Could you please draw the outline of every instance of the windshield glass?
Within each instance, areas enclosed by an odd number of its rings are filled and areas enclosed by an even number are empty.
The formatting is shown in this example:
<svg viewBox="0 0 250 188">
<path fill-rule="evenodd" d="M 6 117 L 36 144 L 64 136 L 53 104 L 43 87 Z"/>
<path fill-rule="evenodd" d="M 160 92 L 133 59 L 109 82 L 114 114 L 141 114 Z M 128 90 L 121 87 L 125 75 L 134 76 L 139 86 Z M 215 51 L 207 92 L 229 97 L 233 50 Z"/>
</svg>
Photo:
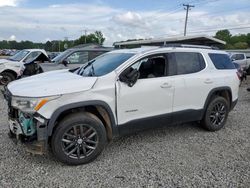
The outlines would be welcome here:
<svg viewBox="0 0 250 188">
<path fill-rule="evenodd" d="M 55 62 L 61 62 L 67 55 L 68 57 L 69 52 L 70 54 L 72 50 L 67 50 L 63 52 L 59 54 L 59 55 L 52 59 L 52 63 L 53 62 L 57 63 Z"/>
<path fill-rule="evenodd" d="M 114 70 L 123 63 L 133 56 L 135 55 L 132 53 L 107 53 L 105 54 L 104 54 L 91 61 L 84 66 L 76 70 L 76 74 L 78 74 L 84 76 L 102 76 L 109 73 Z"/>
<path fill-rule="evenodd" d="M 20 61 L 30 52 L 26 50 L 23 50 L 17 53 L 13 56 L 8 59 L 15 61 Z"/>
</svg>

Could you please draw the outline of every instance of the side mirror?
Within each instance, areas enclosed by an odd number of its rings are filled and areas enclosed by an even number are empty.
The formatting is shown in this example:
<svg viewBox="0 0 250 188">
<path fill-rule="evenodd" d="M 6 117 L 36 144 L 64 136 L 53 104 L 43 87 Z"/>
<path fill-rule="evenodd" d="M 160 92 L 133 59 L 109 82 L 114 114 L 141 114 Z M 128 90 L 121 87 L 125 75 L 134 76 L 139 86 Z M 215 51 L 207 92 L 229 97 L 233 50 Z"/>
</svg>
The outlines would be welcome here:
<svg viewBox="0 0 250 188">
<path fill-rule="evenodd" d="M 125 70 L 119 77 L 120 81 L 125 83 L 130 87 L 132 87 L 137 81 L 140 75 L 139 71 L 135 69 L 131 68 L 129 68 Z"/>
<path fill-rule="evenodd" d="M 70 63 L 66 60 L 64 60 L 60 63 L 63 64 L 66 68 L 68 65 Z"/>
</svg>

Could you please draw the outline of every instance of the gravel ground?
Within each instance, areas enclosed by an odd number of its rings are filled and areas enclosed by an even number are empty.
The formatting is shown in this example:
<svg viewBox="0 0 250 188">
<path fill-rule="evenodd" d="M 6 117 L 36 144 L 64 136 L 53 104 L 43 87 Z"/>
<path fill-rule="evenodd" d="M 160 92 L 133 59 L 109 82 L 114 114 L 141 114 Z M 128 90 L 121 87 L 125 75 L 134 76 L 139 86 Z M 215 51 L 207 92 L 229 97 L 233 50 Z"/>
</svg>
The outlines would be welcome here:
<svg viewBox="0 0 250 188">
<path fill-rule="evenodd" d="M 6 105 L 0 95 L 0 147 L 2 152 L 0 152 L 0 187 L 250 187 L 250 115 L 249 111 L 250 103 L 250 94 L 246 90 L 246 83 L 240 88 L 240 94 L 239 101 L 236 107 L 230 114 L 225 128 L 217 132 L 208 132 L 203 130 L 195 123 L 170 126 L 160 129 L 148 131 L 121 138 L 110 143 L 99 157 L 93 162 L 89 164 L 80 166 L 67 166 L 57 162 L 52 155 L 46 156 L 33 156 L 26 153 L 24 149 L 13 143 L 7 136 L 8 128 L 6 109 Z"/>
</svg>

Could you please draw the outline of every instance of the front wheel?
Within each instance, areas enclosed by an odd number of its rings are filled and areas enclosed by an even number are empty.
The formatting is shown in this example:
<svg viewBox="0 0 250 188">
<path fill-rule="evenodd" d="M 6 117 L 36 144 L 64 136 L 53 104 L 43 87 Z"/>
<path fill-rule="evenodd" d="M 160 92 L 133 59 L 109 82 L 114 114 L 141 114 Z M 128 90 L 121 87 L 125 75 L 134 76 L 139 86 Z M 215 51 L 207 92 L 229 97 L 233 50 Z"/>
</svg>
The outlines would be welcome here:
<svg viewBox="0 0 250 188">
<path fill-rule="evenodd" d="M 83 112 L 74 114 L 68 116 L 61 121 L 54 132 L 51 142 L 52 151 L 58 160 L 64 163 L 72 165 L 76 165 L 88 163 L 94 160 L 101 152 L 104 148 L 106 144 L 107 140 L 106 131 L 104 126 L 100 120 L 94 115 L 86 112 L 82 113 Z"/>
<path fill-rule="evenodd" d="M 218 96 L 214 96 L 216 97 L 213 97 L 206 109 L 205 114 L 201 122 L 201 123 L 203 126 L 205 128 L 210 131 L 215 131 L 219 130 L 224 127 L 225 124 L 228 116 L 229 110 L 229 106 L 228 102 L 225 98 Z"/>
</svg>

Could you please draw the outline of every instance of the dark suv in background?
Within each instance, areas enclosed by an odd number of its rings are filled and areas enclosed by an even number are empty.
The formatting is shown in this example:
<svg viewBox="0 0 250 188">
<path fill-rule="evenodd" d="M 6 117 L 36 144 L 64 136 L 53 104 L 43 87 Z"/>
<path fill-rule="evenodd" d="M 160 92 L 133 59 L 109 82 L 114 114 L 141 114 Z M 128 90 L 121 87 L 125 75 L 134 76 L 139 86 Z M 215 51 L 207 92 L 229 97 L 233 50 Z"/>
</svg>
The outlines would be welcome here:
<svg viewBox="0 0 250 188">
<path fill-rule="evenodd" d="M 73 69 L 78 67 L 84 64 L 102 54 L 110 51 L 114 48 L 104 47 L 100 45 L 93 44 L 91 45 L 80 45 L 73 48 L 67 50 L 61 53 L 53 59 L 52 58 L 52 63 L 44 63 L 39 66 L 41 66 L 43 71 L 45 72 L 54 70 L 65 69 Z"/>
</svg>

